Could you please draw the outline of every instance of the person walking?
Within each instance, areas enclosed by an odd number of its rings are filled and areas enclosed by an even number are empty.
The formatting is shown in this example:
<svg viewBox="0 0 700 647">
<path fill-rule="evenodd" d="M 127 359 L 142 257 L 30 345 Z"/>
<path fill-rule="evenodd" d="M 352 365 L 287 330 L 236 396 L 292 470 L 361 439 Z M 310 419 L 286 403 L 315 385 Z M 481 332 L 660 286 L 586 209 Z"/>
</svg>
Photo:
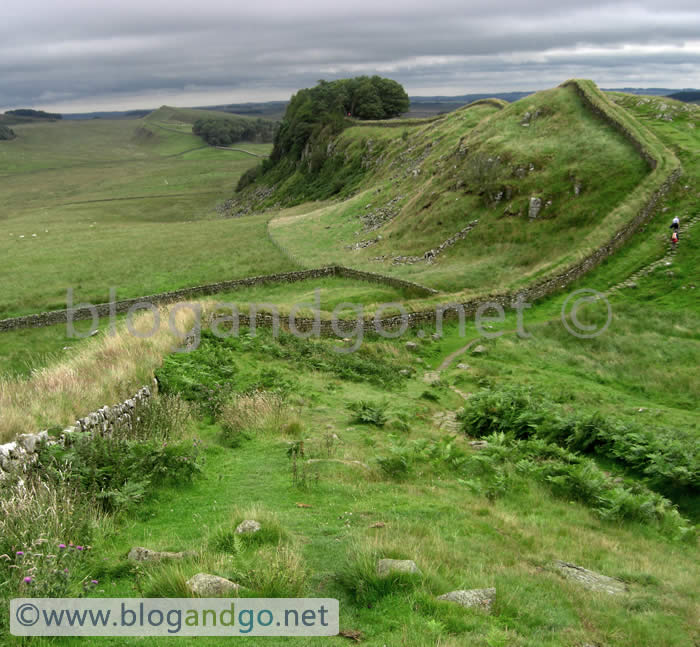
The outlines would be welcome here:
<svg viewBox="0 0 700 647">
<path fill-rule="evenodd" d="M 680 222 L 678 216 L 674 217 L 671 226 L 670 224 L 670 228 L 677 232 L 678 232 L 680 226 Z"/>
<path fill-rule="evenodd" d="M 674 248 L 676 247 L 679 239 L 678 238 L 678 234 L 677 230 L 674 230 L 672 234 L 671 241 L 672 244 Z"/>
</svg>

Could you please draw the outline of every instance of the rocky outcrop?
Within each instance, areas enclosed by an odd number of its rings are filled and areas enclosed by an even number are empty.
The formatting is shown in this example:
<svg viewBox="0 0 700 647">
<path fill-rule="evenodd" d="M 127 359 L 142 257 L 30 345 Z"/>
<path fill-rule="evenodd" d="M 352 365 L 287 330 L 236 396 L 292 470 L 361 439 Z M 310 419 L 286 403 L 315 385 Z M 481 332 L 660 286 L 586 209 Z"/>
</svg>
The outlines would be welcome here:
<svg viewBox="0 0 700 647">
<path fill-rule="evenodd" d="M 195 555 L 190 551 L 173 552 L 152 550 L 144 547 L 133 547 L 128 553 L 127 558 L 129 561 L 142 562 L 156 562 L 164 560 L 181 559 Z"/>
<path fill-rule="evenodd" d="M 396 573 L 421 574 L 421 571 L 413 560 L 380 559 L 377 563 L 376 571 L 379 576 L 385 576 Z"/>
<path fill-rule="evenodd" d="M 453 602 L 467 608 L 480 608 L 486 611 L 490 611 L 496 595 L 496 588 L 487 588 L 485 589 L 461 590 L 457 590 L 438 596 L 437 600 Z"/>
<path fill-rule="evenodd" d="M 590 590 L 598 592 L 603 592 L 612 595 L 621 594 L 627 592 L 627 587 L 624 582 L 616 578 L 609 577 L 570 563 L 561 561 L 556 561 L 553 565 L 554 569 L 568 579 Z"/>
<path fill-rule="evenodd" d="M 234 582 L 225 578 L 210 574 L 204 573 L 198 573 L 186 582 L 188 587 L 193 594 L 202 597 L 217 597 L 227 595 L 240 589 L 240 586 Z"/>
</svg>

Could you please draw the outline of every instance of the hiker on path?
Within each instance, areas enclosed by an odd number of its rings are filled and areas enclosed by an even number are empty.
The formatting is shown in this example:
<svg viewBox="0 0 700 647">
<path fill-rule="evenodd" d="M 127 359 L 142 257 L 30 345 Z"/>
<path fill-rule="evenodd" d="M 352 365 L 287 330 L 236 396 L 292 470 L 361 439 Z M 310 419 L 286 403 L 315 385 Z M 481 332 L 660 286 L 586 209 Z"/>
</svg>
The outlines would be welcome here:
<svg viewBox="0 0 700 647">
<path fill-rule="evenodd" d="M 674 217 L 671 226 L 670 224 L 670 228 L 678 232 L 680 226 L 680 222 L 678 216 Z"/>
<path fill-rule="evenodd" d="M 674 230 L 672 234 L 671 241 L 674 247 L 677 245 L 678 241 L 678 235 L 677 230 Z"/>
</svg>

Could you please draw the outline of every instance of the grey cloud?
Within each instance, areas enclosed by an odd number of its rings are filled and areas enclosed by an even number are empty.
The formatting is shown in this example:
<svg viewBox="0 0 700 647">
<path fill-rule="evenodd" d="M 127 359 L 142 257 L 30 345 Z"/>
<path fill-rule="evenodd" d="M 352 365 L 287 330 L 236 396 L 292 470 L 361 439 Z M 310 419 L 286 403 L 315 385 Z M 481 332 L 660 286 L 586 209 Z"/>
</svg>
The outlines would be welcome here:
<svg viewBox="0 0 700 647">
<path fill-rule="evenodd" d="M 288 97 L 290 90 L 327 78 L 355 73 L 382 73 L 402 81 L 411 94 L 431 93 L 438 87 L 449 93 L 549 87 L 573 75 L 589 77 L 604 85 L 621 85 L 634 78 L 635 85 L 700 86 L 700 8 L 695 1 L 671 0 L 662 4 L 641 0 L 632 3 L 519 0 L 492 1 L 406 0 L 399 5 L 360 0 L 349 3 L 268 0 L 243 4 L 212 0 L 149 3 L 127 0 L 102 7 L 89 0 L 63 0 L 59 3 L 29 0 L 12 5 L 0 26 L 0 107 L 31 106 L 60 109 L 65 102 L 90 110 L 91 102 L 113 101 L 114 108 L 133 107 L 133 101 L 154 101 L 164 92 L 192 99 L 191 86 L 201 87 L 199 105 L 230 91 L 232 101 Z"/>
</svg>

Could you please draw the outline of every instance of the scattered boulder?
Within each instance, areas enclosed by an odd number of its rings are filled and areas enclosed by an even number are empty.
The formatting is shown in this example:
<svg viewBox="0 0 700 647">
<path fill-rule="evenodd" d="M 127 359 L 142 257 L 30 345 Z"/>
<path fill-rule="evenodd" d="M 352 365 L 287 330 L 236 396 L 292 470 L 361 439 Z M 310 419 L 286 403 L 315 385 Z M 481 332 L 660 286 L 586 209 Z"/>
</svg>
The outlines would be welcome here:
<svg viewBox="0 0 700 647">
<path fill-rule="evenodd" d="M 414 342 L 410 341 L 406 342 L 405 347 L 407 350 L 412 351 L 416 350 L 418 348 L 418 344 Z"/>
<path fill-rule="evenodd" d="M 460 370 L 469 370 L 470 366 L 468 364 L 462 363 L 458 363 L 460 364 L 457 364 L 456 368 Z"/>
<path fill-rule="evenodd" d="M 482 345 L 478 345 L 470 351 L 472 355 L 476 355 L 483 354 L 487 352 L 487 348 Z"/>
<path fill-rule="evenodd" d="M 485 589 L 461 590 L 453 591 L 440 596 L 436 599 L 456 603 L 466 608 L 480 608 L 490 612 L 496 593 L 496 588 L 487 588 Z"/>
<path fill-rule="evenodd" d="M 429 371 L 424 374 L 423 378 L 423 382 L 429 385 L 437 384 L 440 380 L 440 373 L 437 371 Z"/>
<path fill-rule="evenodd" d="M 529 205 L 528 215 L 530 219 L 536 219 L 538 216 L 542 208 L 542 199 L 534 196 L 530 198 Z"/>
<path fill-rule="evenodd" d="M 237 534 L 246 534 L 253 533 L 257 532 L 261 530 L 261 524 L 254 520 L 244 520 L 236 527 L 235 532 Z"/>
<path fill-rule="evenodd" d="M 167 559 L 181 559 L 194 555 L 191 551 L 172 552 L 164 551 L 157 551 L 142 547 L 133 547 L 129 552 L 127 557 L 129 561 L 146 562 L 150 562 L 159 561 Z"/>
<path fill-rule="evenodd" d="M 187 581 L 187 585 L 194 594 L 202 597 L 215 597 L 225 595 L 233 591 L 238 591 L 240 586 L 232 581 L 215 575 L 204 573 L 198 573 Z"/>
<path fill-rule="evenodd" d="M 568 579 L 573 581 L 590 590 L 594 591 L 607 593 L 613 595 L 625 593 L 628 590 L 626 584 L 619 579 L 606 576 L 573 564 L 561 561 L 556 561 L 553 565 L 554 569 Z"/>
<path fill-rule="evenodd" d="M 472 449 L 479 450 L 484 448 L 488 446 L 488 441 L 482 440 L 478 440 L 476 441 L 470 441 L 469 444 Z"/>
<path fill-rule="evenodd" d="M 394 573 L 398 573 L 421 574 L 421 571 L 413 560 L 380 559 L 377 563 L 377 575 L 384 576 Z"/>
</svg>

